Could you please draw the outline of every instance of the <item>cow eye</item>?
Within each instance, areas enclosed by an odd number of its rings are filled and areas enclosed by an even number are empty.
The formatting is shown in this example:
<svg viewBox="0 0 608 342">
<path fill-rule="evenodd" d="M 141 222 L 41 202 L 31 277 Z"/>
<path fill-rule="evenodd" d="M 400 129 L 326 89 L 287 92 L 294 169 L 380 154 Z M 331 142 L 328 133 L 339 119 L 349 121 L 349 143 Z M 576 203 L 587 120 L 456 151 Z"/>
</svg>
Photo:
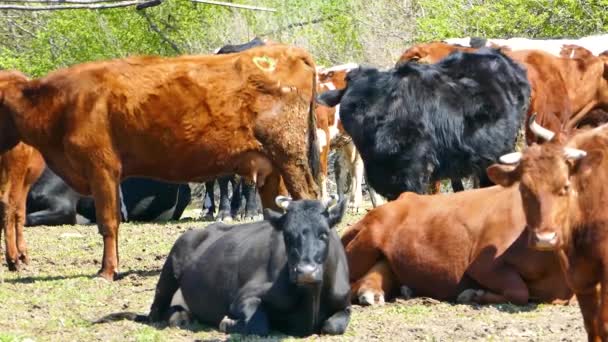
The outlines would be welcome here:
<svg viewBox="0 0 608 342">
<path fill-rule="evenodd" d="M 564 196 L 568 194 L 570 190 L 571 187 L 569 182 L 562 187 L 562 188 L 559 193 L 562 196 Z"/>
<path fill-rule="evenodd" d="M 319 235 L 319 239 L 323 240 L 324 241 L 328 239 L 328 234 L 326 233 L 322 233 Z"/>
</svg>

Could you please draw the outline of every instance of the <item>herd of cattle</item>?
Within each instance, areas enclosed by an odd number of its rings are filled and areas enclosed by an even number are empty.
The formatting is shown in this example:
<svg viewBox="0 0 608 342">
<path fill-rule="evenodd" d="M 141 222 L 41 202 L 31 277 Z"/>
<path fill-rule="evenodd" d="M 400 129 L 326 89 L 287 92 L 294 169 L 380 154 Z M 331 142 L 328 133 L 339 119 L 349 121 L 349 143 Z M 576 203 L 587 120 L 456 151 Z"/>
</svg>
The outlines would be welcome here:
<svg viewBox="0 0 608 342">
<path fill-rule="evenodd" d="M 348 326 L 351 302 L 374 306 L 399 294 L 470 303 L 567 303 L 577 298 L 590 340 L 608 341 L 608 196 L 608 106 L 608 35 L 572 40 L 492 40 L 472 38 L 420 44 L 406 50 L 394 67 L 384 70 L 350 63 L 327 68 L 317 67 L 311 55 L 301 48 L 255 39 L 245 44 L 224 46 L 213 55 L 172 57 L 133 57 L 75 65 L 33 80 L 16 71 L 0 71 L 0 212 L 7 264 L 12 271 L 29 258 L 23 234 L 23 225 L 96 222 L 104 243 L 101 277 L 113 281 L 118 273 L 118 225 L 125 220 L 178 219 L 190 200 L 190 189 L 184 182 L 207 182 L 207 208 L 213 217 L 214 178 L 218 176 L 221 196 L 217 220 L 239 215 L 241 196 L 246 200 L 244 217 L 257 215 L 257 187 L 264 209 L 264 221 L 235 225 L 219 223 L 183 234 L 175 243 L 163 267 L 149 315 L 113 314 L 100 321 L 124 318 L 178 324 L 192 317 L 228 332 L 267 335 L 271 328 L 299 336 L 313 333 L 342 334 Z M 361 205 L 364 176 L 374 202 L 378 193 L 390 201 L 373 209 L 340 238 L 334 229 L 349 207 L 355 210 Z M 344 177 L 338 177 L 339 196 L 330 196 L 327 187 L 329 150 L 333 148 L 340 154 L 341 174 L 350 173 L 350 198 L 345 197 Z M 450 179 L 454 194 L 434 194 L 443 179 Z M 463 191 L 462 178 L 472 176 L 480 189 Z M 522 130 L 528 146 L 515 153 Z M 228 193 L 229 182 L 234 189 L 231 205 Z"/>
</svg>

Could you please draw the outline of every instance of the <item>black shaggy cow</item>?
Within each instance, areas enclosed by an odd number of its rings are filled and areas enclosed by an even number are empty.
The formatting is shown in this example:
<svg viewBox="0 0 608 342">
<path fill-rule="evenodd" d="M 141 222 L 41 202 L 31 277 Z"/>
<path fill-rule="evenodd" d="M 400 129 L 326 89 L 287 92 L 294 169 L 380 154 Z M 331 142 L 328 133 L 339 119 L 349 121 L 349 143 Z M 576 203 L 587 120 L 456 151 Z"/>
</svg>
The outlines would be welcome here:
<svg viewBox="0 0 608 342">
<path fill-rule="evenodd" d="M 96 216 L 93 198 L 83 196 L 75 191 L 50 169 L 46 168 L 41 176 L 31 188 L 27 198 L 26 219 L 26 226 L 76 224 L 96 222 Z M 122 220 L 139 221 L 145 222 L 174 220 L 179 219 L 191 199 L 190 187 L 186 184 L 176 184 L 141 178 L 128 178 L 120 184 Z"/>
<path fill-rule="evenodd" d="M 384 72 L 373 68 L 361 68 L 350 71 L 347 76 L 347 85 L 346 89 L 328 91 L 317 97 L 320 103 L 331 106 L 340 105 L 341 120 L 362 156 L 371 186 L 388 199 L 395 199 L 404 191 L 424 192 L 429 182 L 446 178 L 461 178 L 477 174 L 481 187 L 491 184 L 485 172 L 486 167 L 497 161 L 502 154 L 513 151 L 517 134 L 529 104 L 530 89 L 525 70 L 499 51 L 483 48 L 474 53 L 457 52 L 436 64 L 404 63 Z"/>
<path fill-rule="evenodd" d="M 318 201 L 307 200 L 293 201 L 279 196 L 276 203 L 287 210 L 283 215 L 266 208 L 265 213 L 266 221 L 237 225 L 213 224 L 204 229 L 185 232 L 175 243 L 162 270 L 149 317 L 150 321 L 169 320 L 177 308 L 173 306 L 177 302 L 200 322 L 219 327 L 221 331 L 231 333 L 267 335 L 271 328 L 291 335 L 305 336 L 315 333 L 342 334 L 346 329 L 350 316 L 350 291 L 346 256 L 336 231 L 332 228 L 342 219 L 346 206 L 346 201 L 325 205 Z M 175 298 L 184 299 L 182 304 Z"/>
</svg>

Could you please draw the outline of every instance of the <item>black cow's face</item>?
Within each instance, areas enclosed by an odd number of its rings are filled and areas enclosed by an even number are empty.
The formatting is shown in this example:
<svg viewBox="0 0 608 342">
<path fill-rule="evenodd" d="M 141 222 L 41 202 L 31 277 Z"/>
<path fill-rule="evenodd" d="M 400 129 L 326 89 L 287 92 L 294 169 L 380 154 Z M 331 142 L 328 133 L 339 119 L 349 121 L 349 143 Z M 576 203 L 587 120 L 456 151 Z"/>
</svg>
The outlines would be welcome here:
<svg viewBox="0 0 608 342">
<path fill-rule="evenodd" d="M 269 209 L 265 209 L 265 218 L 277 229 L 283 232 L 286 253 L 290 280 L 299 285 L 316 284 L 322 281 L 324 272 L 323 267 L 328 255 L 331 230 L 341 219 L 345 211 L 346 205 L 346 200 L 338 202 L 334 199 L 328 204 L 324 204 L 319 201 L 309 200 L 292 201 L 288 198 L 279 196 L 276 203 L 287 210 L 285 214 L 280 214 Z"/>
</svg>

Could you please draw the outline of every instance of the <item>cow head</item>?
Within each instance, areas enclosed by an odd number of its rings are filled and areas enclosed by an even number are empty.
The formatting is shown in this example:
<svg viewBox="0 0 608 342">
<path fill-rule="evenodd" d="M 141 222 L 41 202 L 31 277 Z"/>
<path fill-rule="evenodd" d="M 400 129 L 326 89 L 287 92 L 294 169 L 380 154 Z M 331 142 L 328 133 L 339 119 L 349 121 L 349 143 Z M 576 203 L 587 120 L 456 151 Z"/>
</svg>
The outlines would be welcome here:
<svg viewBox="0 0 608 342">
<path fill-rule="evenodd" d="M 603 157 L 602 151 L 596 150 L 587 152 L 565 146 L 556 140 L 540 145 L 532 145 L 522 153 L 516 152 L 501 156 L 500 161 L 504 164 L 496 164 L 489 167 L 487 171 L 490 179 L 497 184 L 504 186 L 510 186 L 518 182 L 527 223 L 527 227 L 529 234 L 529 246 L 541 250 L 552 250 L 560 248 L 569 235 L 573 223 L 571 218 L 578 213 L 577 201 L 578 193 L 591 175 L 591 170 L 598 166 Z"/>
<path fill-rule="evenodd" d="M 323 279 L 324 272 L 323 268 L 329 252 L 329 244 L 333 227 L 341 221 L 346 208 L 346 200 L 338 201 L 337 196 L 333 196 L 328 203 L 312 200 L 303 200 L 293 201 L 288 197 L 279 196 L 276 200 L 277 205 L 285 209 L 286 213 L 282 214 L 266 208 L 264 212 L 265 219 L 269 221 L 275 229 L 280 230 L 283 234 L 290 280 L 297 285 L 319 284 Z"/>
</svg>

